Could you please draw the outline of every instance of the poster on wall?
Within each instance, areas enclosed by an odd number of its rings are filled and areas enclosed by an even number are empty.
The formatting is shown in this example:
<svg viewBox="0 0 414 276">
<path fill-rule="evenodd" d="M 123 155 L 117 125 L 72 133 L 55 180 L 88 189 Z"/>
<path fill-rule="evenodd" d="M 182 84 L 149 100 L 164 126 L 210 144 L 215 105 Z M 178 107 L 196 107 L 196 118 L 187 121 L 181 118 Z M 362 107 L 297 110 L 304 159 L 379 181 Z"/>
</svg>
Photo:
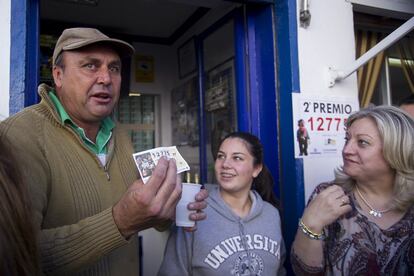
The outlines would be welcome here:
<svg viewBox="0 0 414 276">
<path fill-rule="evenodd" d="M 186 145 L 194 146 L 198 145 L 199 138 L 198 135 L 198 111 L 196 87 L 197 79 L 194 77 L 172 90 L 171 107 L 172 115 L 171 119 L 172 133 L 172 144 L 181 146 Z"/>
<path fill-rule="evenodd" d="M 196 71 L 196 53 L 195 42 L 194 38 L 191 38 L 178 48 L 178 59 L 179 75 L 180 79 L 185 77 Z"/>
<path fill-rule="evenodd" d="M 135 71 L 135 78 L 136 82 L 146 82 L 144 83 L 153 82 L 154 80 L 154 57 L 152 56 L 137 55 L 135 58 L 135 62 L 136 66 Z"/>
<path fill-rule="evenodd" d="M 344 97 L 312 94 L 292 93 L 293 117 L 293 127 L 295 143 L 295 158 L 306 158 L 336 156 L 341 154 L 344 143 L 345 133 L 345 123 L 350 114 L 358 110 L 359 106 L 357 97 Z"/>
</svg>

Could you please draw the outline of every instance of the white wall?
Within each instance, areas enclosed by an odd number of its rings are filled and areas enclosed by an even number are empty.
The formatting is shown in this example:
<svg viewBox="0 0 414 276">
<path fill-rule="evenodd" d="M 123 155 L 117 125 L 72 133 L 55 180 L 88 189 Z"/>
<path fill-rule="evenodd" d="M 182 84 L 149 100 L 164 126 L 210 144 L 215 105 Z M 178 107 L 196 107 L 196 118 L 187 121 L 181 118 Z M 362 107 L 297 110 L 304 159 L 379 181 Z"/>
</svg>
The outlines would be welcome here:
<svg viewBox="0 0 414 276">
<path fill-rule="evenodd" d="M 308 95 L 312 94 L 327 95 L 332 95 L 357 97 L 358 94 L 356 78 L 355 74 L 331 88 L 328 87 L 326 80 L 326 71 L 328 66 L 333 66 L 338 69 L 342 69 L 349 66 L 355 59 L 355 49 L 352 5 L 348 2 L 344 0 L 327 0 L 309 1 L 309 9 L 311 13 L 311 19 L 309 27 L 305 28 L 300 27 L 299 20 L 299 12 L 301 0 L 297 0 L 298 12 L 298 44 L 301 93 Z M 342 159 L 339 153 L 337 156 L 328 158 L 304 159 L 305 197 L 306 201 L 316 185 L 322 182 L 332 180 L 334 176 L 333 170 L 341 164 Z"/>
<path fill-rule="evenodd" d="M 160 100 L 159 109 L 160 107 L 160 131 L 158 139 L 159 143 L 155 146 L 167 146 L 171 145 L 171 107 L 170 94 L 174 84 L 174 79 L 177 71 L 176 62 L 176 55 L 171 46 L 158 45 L 143 43 L 133 43 L 136 50 L 136 55 L 153 56 L 154 58 L 154 82 L 147 83 L 135 81 L 135 59 L 134 57 L 131 66 L 131 75 L 130 90 L 144 94 L 158 95 Z"/>
<path fill-rule="evenodd" d="M 9 80 L 10 72 L 10 25 L 11 1 L 7 0 L 0 0 L 0 33 L 2 44 L 0 51 L 0 109 L 0 120 L 4 119 L 5 117 L 9 116 L 9 86 L 10 78 Z"/>
</svg>

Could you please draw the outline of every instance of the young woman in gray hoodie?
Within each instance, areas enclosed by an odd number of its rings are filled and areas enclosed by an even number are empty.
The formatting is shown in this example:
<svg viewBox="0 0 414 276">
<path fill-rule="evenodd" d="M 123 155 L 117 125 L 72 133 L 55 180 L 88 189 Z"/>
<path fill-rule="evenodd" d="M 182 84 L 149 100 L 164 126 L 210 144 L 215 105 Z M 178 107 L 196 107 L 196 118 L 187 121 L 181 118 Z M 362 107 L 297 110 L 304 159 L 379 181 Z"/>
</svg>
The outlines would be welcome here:
<svg viewBox="0 0 414 276">
<path fill-rule="evenodd" d="M 215 163 L 215 174 L 219 185 L 205 185 L 211 195 L 207 200 L 208 206 L 205 210 L 208 219 L 197 223 L 197 231 L 192 233 L 186 232 L 181 228 L 173 227 L 165 250 L 164 259 L 159 272 L 159 276 L 208 275 L 286 275 L 283 265 L 286 253 L 281 232 L 281 223 L 276 200 L 273 191 L 273 179 L 263 162 L 263 148 L 258 138 L 248 133 L 236 132 L 226 136 L 220 144 Z"/>
</svg>

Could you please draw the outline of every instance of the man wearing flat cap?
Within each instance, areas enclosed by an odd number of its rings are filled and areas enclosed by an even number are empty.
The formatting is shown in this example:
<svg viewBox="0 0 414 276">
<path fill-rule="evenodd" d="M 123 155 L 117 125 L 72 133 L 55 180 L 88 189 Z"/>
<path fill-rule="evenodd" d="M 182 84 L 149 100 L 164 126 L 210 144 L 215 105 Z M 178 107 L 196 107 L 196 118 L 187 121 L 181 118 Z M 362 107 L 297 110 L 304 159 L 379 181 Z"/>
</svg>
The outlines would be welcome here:
<svg viewBox="0 0 414 276">
<path fill-rule="evenodd" d="M 107 36 L 95 29 L 87 28 L 65 29 L 57 42 L 53 56 L 53 74 L 55 89 L 43 84 L 37 89 L 42 101 L 1 122 L 0 132 L 12 141 L 31 196 L 35 223 L 38 233 L 42 268 L 45 274 L 60 275 L 139 275 L 137 232 L 152 227 L 165 227 L 173 217 L 175 208 L 181 193 L 181 182 L 177 176 L 175 161 L 161 159 L 146 185 L 139 178 L 132 156 L 133 149 L 126 129 L 112 121 L 111 115 L 120 95 L 121 77 L 121 58 L 131 56 L 135 50 L 130 44 Z M 197 194 L 197 201 L 190 204 L 191 210 L 199 210 L 190 218 L 196 221 L 204 219 L 205 215 L 201 210 L 205 207 L 206 191 Z"/>
</svg>

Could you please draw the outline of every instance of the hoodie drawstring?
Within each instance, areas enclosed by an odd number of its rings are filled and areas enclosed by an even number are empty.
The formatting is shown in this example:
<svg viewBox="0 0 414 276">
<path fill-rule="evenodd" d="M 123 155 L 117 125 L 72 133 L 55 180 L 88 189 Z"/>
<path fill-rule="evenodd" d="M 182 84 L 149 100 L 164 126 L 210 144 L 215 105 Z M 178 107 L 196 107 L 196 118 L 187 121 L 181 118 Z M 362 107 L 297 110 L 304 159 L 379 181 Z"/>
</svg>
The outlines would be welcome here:
<svg viewBox="0 0 414 276">
<path fill-rule="evenodd" d="M 243 247 L 246 252 L 247 256 L 247 265 L 251 276 L 252 275 L 257 275 L 255 274 L 254 274 L 254 270 L 252 266 L 253 261 L 252 263 L 251 257 L 247 243 L 247 238 L 245 234 L 243 222 L 242 224 L 241 219 L 238 219 L 239 233 Z"/>
</svg>

